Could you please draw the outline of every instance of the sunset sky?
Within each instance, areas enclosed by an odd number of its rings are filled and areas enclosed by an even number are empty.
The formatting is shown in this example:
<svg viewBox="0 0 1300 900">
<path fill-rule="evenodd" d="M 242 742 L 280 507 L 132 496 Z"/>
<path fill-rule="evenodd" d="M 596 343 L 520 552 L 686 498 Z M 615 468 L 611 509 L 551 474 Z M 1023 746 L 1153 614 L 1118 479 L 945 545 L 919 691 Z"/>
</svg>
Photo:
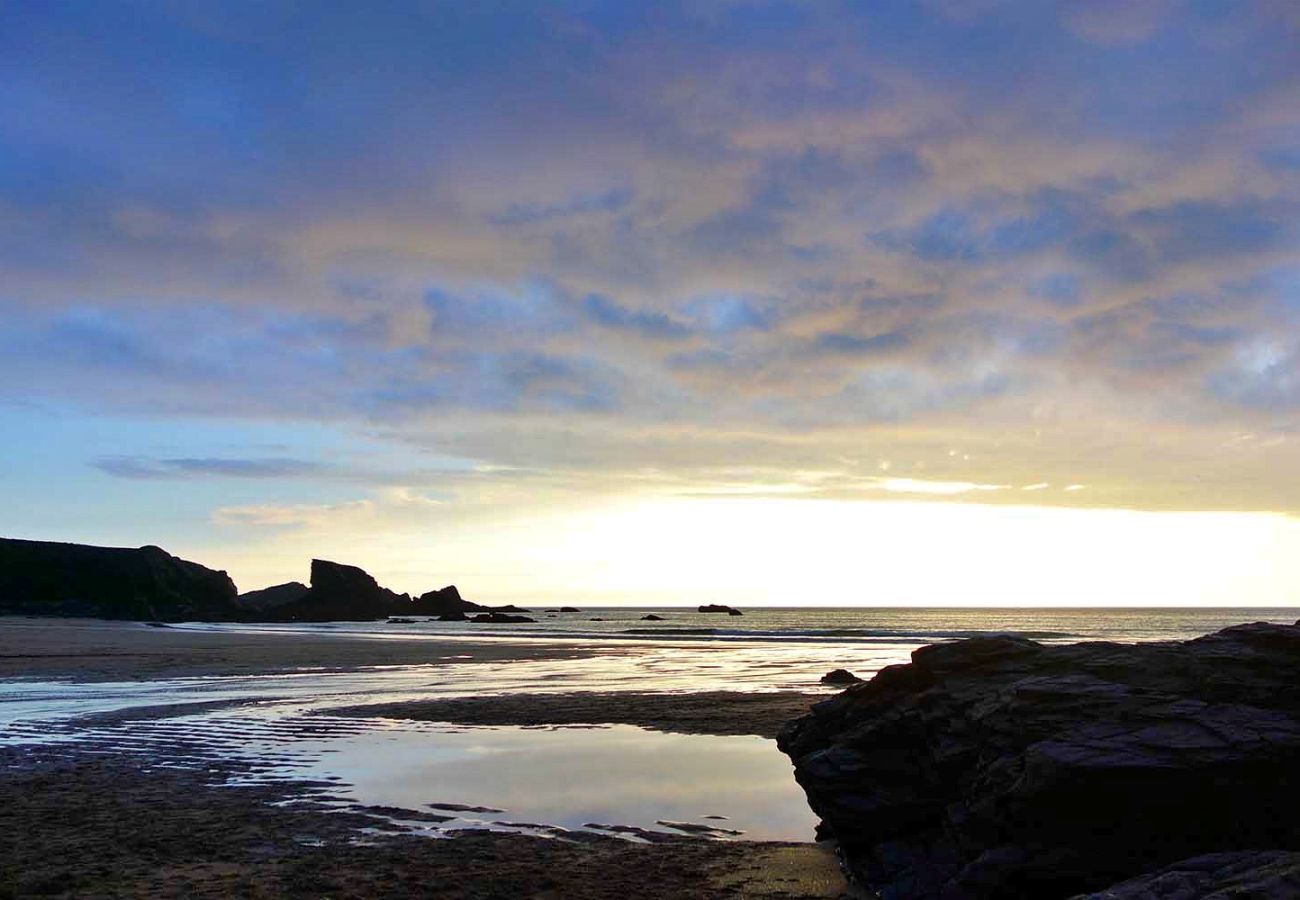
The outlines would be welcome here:
<svg viewBox="0 0 1300 900">
<path fill-rule="evenodd" d="M 231 573 L 243 590 L 306 576 L 312 555 L 362 565 L 393 589 L 419 592 L 454 581 L 471 600 L 587 603 L 1300 604 L 1300 8 L 1293 0 L 879 0 L 875 2 L 226 2 L 14 2 L 0 9 L 0 535 L 128 546 L 150 543 Z"/>
</svg>

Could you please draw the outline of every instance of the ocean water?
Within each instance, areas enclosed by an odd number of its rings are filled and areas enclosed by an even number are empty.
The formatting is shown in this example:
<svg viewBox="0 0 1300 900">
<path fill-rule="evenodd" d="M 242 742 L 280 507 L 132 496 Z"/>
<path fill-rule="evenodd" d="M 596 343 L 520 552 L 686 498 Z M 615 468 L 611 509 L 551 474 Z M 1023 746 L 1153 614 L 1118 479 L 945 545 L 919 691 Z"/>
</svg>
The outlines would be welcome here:
<svg viewBox="0 0 1300 900">
<path fill-rule="evenodd" d="M 975 608 L 819 607 L 743 608 L 740 616 L 698 612 L 692 607 L 589 607 L 575 613 L 563 613 L 550 606 L 527 607 L 536 623 L 504 624 L 435 621 L 417 617 L 413 624 L 391 624 L 386 622 L 212 626 L 206 627 L 323 633 L 359 633 L 398 636 L 548 637 L 584 640 L 689 641 L 697 640 L 866 644 L 903 642 L 921 644 L 991 633 L 1009 633 L 1047 642 L 1101 640 L 1125 642 L 1187 639 L 1242 622 L 1260 621 L 1294 623 L 1300 618 L 1300 607 L 1141 608 L 1123 607 L 1058 608 Z M 645 615 L 658 615 L 665 621 L 644 621 Z"/>
<path fill-rule="evenodd" d="M 0 683 L 0 745 L 75 743 L 96 753 L 132 754 L 151 765 L 204 769 L 235 764 L 244 780 L 307 779 L 330 785 L 328 801 L 340 807 L 389 807 L 391 822 L 436 837 L 464 828 L 518 831 L 566 840 L 587 831 L 643 840 L 687 828 L 715 828 L 715 839 L 811 840 L 813 821 L 785 759 L 767 739 L 740 736 L 670 735 L 627 726 L 531 728 L 477 727 L 334 715 L 335 707 L 441 697 L 584 691 L 804 690 L 831 693 L 818 679 L 831 668 L 848 668 L 864 678 L 890 663 L 903 662 L 920 645 L 990 633 L 1014 633 L 1052 644 L 1084 640 L 1145 641 L 1186 639 L 1246 621 L 1296 622 L 1297 609 L 749 609 L 737 617 L 679 609 L 588 609 L 578 613 L 548 613 L 541 607 L 536 624 L 502 625 L 433 622 L 270 625 L 182 624 L 181 629 L 311 633 L 323 637 L 363 634 L 395 641 L 437 641 L 439 665 L 388 665 L 379 650 L 373 665 L 351 670 L 307 669 L 271 674 L 89 683 L 19 679 Z M 471 645 L 484 641 L 578 645 L 590 652 L 578 658 L 474 662 Z M 446 661 L 445 643 L 464 643 L 466 652 Z M 449 814 L 447 822 L 428 822 L 429 812 Z M 642 621 L 652 612 L 666 621 Z"/>
</svg>

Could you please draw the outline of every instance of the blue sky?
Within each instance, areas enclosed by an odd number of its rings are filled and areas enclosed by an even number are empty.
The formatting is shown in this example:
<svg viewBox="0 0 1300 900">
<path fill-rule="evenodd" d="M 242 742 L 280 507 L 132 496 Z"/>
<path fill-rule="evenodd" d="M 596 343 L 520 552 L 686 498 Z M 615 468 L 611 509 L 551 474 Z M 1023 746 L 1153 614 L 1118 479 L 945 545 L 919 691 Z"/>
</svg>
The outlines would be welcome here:
<svg viewBox="0 0 1300 900">
<path fill-rule="evenodd" d="M 574 591 L 560 570 L 529 579 L 559 552 L 548 540 L 653 504 L 783 503 L 749 512 L 778 524 L 790 497 L 842 525 L 839 503 L 883 523 L 881 502 L 911 501 L 941 518 L 955 505 L 1087 512 L 1138 512 L 1217 516 L 1224 536 L 1245 519 L 1287 531 L 1300 503 L 1300 13 L 1285 0 L 1179 0 L 580 3 L 11 2 L 0 8 L 0 425 L 0 532 L 27 537 L 164 546 L 227 567 L 247 588 L 304 574 L 311 553 L 349 554 L 405 590 L 456 579 L 499 597 Z M 617 600 L 645 574 L 565 550 L 569 564 L 607 571 L 592 595 Z"/>
</svg>

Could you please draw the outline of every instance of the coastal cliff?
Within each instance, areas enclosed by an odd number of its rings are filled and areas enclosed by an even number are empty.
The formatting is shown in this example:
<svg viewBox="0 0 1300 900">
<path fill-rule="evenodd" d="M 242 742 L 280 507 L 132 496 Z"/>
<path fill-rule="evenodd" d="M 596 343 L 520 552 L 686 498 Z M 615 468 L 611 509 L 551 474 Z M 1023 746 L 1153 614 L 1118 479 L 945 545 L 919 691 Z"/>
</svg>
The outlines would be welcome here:
<svg viewBox="0 0 1300 900">
<path fill-rule="evenodd" d="M 292 582 L 241 594 L 227 574 L 171 555 L 159 547 L 121 548 L 0 538 L 0 614 L 100 618 L 144 621 L 279 622 L 369 621 L 404 615 L 443 615 L 485 611 L 490 608 L 464 600 L 454 585 L 428 592 L 415 599 L 382 587 L 362 568 L 319 559 L 312 559 L 310 585 Z"/>
<path fill-rule="evenodd" d="M 166 621 L 199 620 L 222 621 L 238 617 L 236 586 L 226 573 L 175 557 L 158 547 L 118 548 L 0 538 L 0 613 Z"/>
<path fill-rule="evenodd" d="M 1257 623 L 1230 628 L 1192 641 L 1126 645 L 1100 643 L 1048 646 L 1017 637 L 991 636 L 919 648 L 909 664 L 884 668 L 871 681 L 849 688 L 782 729 L 777 742 L 794 762 L 796 777 L 827 832 L 839 840 L 849 867 L 859 880 L 890 900 L 1026 897 L 1064 898 L 1138 878 L 1112 897 L 1146 896 L 1138 886 L 1191 871 L 1211 885 L 1214 866 L 1191 858 L 1242 851 L 1300 850 L 1300 709 L 1300 627 Z"/>
</svg>

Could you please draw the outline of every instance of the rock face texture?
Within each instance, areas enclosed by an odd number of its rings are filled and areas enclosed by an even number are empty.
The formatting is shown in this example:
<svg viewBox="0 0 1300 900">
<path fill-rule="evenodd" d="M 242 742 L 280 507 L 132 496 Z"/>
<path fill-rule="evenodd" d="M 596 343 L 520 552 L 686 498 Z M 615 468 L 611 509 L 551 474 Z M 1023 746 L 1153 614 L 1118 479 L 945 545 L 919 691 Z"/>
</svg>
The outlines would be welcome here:
<svg viewBox="0 0 1300 900">
<path fill-rule="evenodd" d="M 0 613 L 168 621 L 204 620 L 220 621 L 238 618 L 235 586 L 227 574 L 172 556 L 155 545 L 132 549 L 0 538 Z"/>
<path fill-rule="evenodd" d="M 814 810 L 841 844 L 853 873 L 887 900 L 1029 897 L 1047 900 L 1091 892 L 1206 854 L 1253 850 L 1300 850 L 1300 682 L 1300 627 L 1258 623 L 1231 628 L 1192 641 L 1131 645 L 1104 643 L 1046 646 L 1022 638 L 991 636 L 919 648 L 909 664 L 884 668 L 876 677 L 814 707 L 811 714 L 786 726 L 778 737 Z M 1203 894 L 1144 894 L 1117 884 L 1114 897 L 1197 897 Z"/>
<path fill-rule="evenodd" d="M 1280 851 L 1242 851 L 1233 853 L 1212 854 L 1185 860 L 1156 872 L 1131 879 L 1099 892 L 1082 895 L 1087 900 L 1248 900 L 1300 898 L 1300 853 Z"/>
</svg>

